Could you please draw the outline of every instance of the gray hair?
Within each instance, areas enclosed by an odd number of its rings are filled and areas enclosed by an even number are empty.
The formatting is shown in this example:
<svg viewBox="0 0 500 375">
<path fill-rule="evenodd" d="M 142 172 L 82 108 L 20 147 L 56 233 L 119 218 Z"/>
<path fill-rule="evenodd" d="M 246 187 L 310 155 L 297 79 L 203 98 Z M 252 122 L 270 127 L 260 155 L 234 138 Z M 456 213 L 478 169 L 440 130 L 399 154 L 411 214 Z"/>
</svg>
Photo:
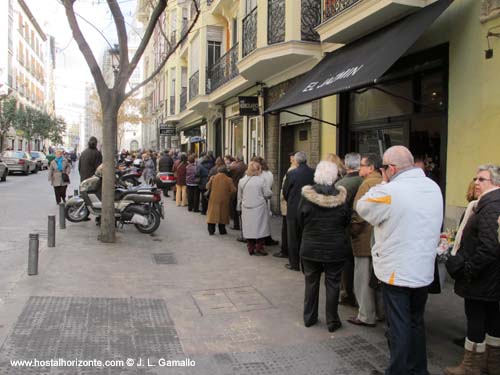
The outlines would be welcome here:
<svg viewBox="0 0 500 375">
<path fill-rule="evenodd" d="M 404 146 L 399 145 L 397 146 L 393 146 L 386 150 L 383 157 L 384 161 L 388 164 L 392 164 L 400 169 L 404 169 L 409 168 L 414 166 L 414 158 L 412 154 L 409 149 Z"/>
<path fill-rule="evenodd" d="M 485 171 L 489 171 L 492 180 L 491 183 L 497 186 L 500 186 L 500 167 L 492 164 L 488 164 L 486 165 L 480 165 L 477 170 L 477 172 Z"/>
<path fill-rule="evenodd" d="M 338 168 L 336 164 L 328 161 L 322 161 L 317 164 L 314 176 L 314 181 L 316 184 L 332 186 L 338 177 Z"/>
<path fill-rule="evenodd" d="M 298 151 L 300 152 L 295 153 L 294 158 L 298 165 L 299 164 L 303 164 L 307 162 L 307 157 L 305 153 L 302 151 Z"/>
<path fill-rule="evenodd" d="M 345 155 L 345 158 L 344 163 L 347 169 L 354 170 L 360 170 L 361 156 L 359 153 L 349 153 Z"/>
</svg>

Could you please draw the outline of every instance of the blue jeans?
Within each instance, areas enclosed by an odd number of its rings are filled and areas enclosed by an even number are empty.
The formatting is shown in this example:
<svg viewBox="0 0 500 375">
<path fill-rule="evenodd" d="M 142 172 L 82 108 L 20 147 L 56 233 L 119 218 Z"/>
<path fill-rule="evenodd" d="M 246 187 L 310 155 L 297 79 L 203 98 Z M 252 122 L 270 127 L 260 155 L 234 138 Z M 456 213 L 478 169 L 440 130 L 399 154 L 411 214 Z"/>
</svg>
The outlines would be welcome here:
<svg viewBox="0 0 500 375">
<path fill-rule="evenodd" d="M 384 305 L 388 326 L 388 336 L 390 352 L 390 362 L 385 374 L 388 375 L 428 375 L 425 332 L 424 315 L 428 292 L 428 287 L 414 288 L 400 287 L 386 284 L 382 284 Z"/>
</svg>

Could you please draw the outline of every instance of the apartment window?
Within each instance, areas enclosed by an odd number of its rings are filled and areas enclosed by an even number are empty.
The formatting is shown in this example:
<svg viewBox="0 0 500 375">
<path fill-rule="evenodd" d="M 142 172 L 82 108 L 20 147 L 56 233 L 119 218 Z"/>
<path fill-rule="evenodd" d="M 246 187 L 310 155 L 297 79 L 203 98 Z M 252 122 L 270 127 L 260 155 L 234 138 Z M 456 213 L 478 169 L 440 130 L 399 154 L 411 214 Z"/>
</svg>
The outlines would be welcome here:
<svg viewBox="0 0 500 375">
<path fill-rule="evenodd" d="M 212 66 L 217 62 L 221 55 L 221 42 L 213 41 L 208 41 L 208 45 L 207 50 L 208 48 L 207 54 L 208 58 L 207 65 L 208 67 Z"/>
<path fill-rule="evenodd" d="M 257 8 L 257 0 L 246 0 L 246 10 L 245 14 L 249 14 L 256 6 Z"/>
<path fill-rule="evenodd" d="M 232 21 L 232 46 L 236 45 L 238 42 L 238 25 L 237 20 L 235 17 Z"/>
</svg>

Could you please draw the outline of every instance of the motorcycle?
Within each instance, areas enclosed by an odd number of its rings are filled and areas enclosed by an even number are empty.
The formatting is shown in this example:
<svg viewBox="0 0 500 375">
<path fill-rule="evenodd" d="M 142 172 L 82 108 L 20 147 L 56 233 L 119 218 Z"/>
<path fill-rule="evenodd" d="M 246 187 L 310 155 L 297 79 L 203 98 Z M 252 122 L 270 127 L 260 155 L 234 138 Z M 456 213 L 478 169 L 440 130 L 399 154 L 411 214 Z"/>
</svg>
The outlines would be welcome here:
<svg viewBox="0 0 500 375">
<path fill-rule="evenodd" d="M 129 159 L 125 159 L 124 164 L 120 165 L 118 171 L 117 169 L 117 174 L 120 180 L 124 185 L 128 187 L 141 185 L 140 179 L 142 175 L 143 167 L 142 161 L 139 159 L 134 160 L 133 162 Z"/>
<path fill-rule="evenodd" d="M 142 233 L 150 234 L 155 232 L 158 228 L 164 216 L 163 206 L 160 192 L 157 188 L 149 186 L 138 186 L 129 188 L 119 187 L 115 188 L 115 217 L 116 223 L 122 227 L 126 224 L 134 224 L 137 229 Z M 80 195 L 74 196 L 66 202 L 65 215 L 68 220 L 75 223 L 85 221 L 90 214 L 97 216 L 96 221 L 100 221 L 102 210 L 101 194 L 100 193 L 102 181 L 102 167 L 99 167 L 95 175 L 81 182 L 80 187 Z"/>
</svg>

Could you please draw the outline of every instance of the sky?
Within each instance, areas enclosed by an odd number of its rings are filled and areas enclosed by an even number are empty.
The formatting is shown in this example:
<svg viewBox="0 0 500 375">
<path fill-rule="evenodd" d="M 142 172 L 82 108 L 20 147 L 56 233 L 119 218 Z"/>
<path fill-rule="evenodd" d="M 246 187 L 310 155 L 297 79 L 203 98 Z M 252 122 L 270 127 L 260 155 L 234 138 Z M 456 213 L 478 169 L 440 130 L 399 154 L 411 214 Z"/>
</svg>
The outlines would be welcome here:
<svg viewBox="0 0 500 375">
<path fill-rule="evenodd" d="M 68 124 L 79 123 L 83 121 L 83 109 L 85 102 L 85 82 L 93 82 L 90 71 L 76 43 L 73 39 L 63 6 L 59 0 L 25 0 L 32 13 L 46 34 L 54 36 L 56 43 L 56 64 L 55 77 L 56 91 L 56 114 L 65 118 Z M 77 0 L 75 4 L 75 11 L 101 31 L 111 44 L 116 43 L 116 30 L 110 12 L 105 0 Z M 78 21 L 82 31 L 93 51 L 97 61 L 101 63 L 103 50 L 108 46 L 106 42 L 99 32 L 78 17 Z M 128 23 L 132 23 L 135 13 L 137 0 L 117 0 Z"/>
</svg>

